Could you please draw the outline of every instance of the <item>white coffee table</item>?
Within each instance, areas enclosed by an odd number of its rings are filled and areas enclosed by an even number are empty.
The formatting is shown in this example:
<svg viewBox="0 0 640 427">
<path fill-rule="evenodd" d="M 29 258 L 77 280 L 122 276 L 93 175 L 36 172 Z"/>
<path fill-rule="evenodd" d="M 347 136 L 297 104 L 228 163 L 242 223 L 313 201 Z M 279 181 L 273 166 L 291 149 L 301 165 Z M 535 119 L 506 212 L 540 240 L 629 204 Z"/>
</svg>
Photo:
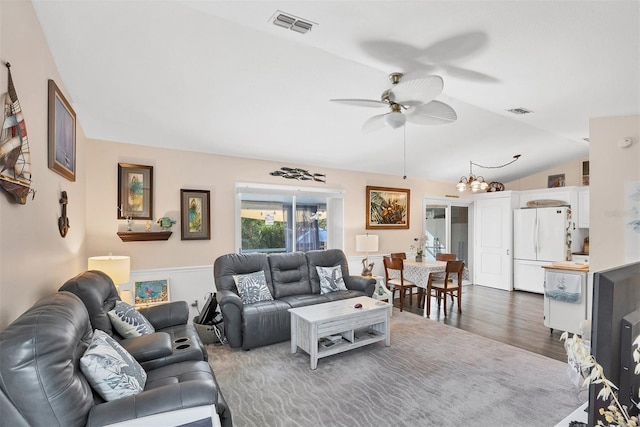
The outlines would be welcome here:
<svg viewBox="0 0 640 427">
<path fill-rule="evenodd" d="M 318 359 L 384 340 L 386 345 L 390 347 L 390 317 L 392 308 L 391 304 L 366 297 L 359 297 L 291 309 L 291 353 L 296 353 L 298 347 L 310 355 L 310 368 L 316 370 Z M 324 345 L 319 343 L 321 339 L 338 335 L 342 337 L 337 343 Z M 362 308 L 354 308 L 357 303 L 362 304 Z"/>
</svg>

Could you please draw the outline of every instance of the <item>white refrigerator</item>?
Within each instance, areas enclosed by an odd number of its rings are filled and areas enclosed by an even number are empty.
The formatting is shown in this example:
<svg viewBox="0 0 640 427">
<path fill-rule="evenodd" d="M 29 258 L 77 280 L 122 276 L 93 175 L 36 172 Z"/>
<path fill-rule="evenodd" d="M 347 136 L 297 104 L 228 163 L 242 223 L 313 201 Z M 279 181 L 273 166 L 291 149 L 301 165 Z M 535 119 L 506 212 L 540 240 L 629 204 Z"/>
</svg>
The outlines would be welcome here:
<svg viewBox="0 0 640 427">
<path fill-rule="evenodd" d="M 544 294 L 544 273 L 542 265 L 549 265 L 553 262 L 570 260 L 571 252 L 571 209 L 567 207 L 547 207 L 543 208 L 527 208 L 514 210 L 514 289 Z"/>
</svg>

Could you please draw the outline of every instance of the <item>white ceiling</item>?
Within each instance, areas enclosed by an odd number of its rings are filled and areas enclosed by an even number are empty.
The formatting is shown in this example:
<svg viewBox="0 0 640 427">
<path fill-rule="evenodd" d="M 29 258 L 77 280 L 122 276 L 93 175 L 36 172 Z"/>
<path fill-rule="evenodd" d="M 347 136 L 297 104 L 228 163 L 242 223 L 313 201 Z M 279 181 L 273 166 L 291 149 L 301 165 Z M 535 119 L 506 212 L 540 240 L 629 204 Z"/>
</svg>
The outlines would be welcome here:
<svg viewBox="0 0 640 427">
<path fill-rule="evenodd" d="M 364 134 L 360 128 L 367 118 L 387 111 L 328 102 L 332 98 L 378 98 L 390 85 L 387 75 L 391 72 L 427 72 L 443 76 L 445 87 L 438 99 L 456 109 L 458 122 L 439 126 L 406 125 L 406 175 L 454 183 L 469 171 L 469 161 L 489 166 L 506 163 L 517 153 L 523 158 L 503 169 L 473 169 L 487 179 L 506 182 L 588 156 L 589 118 L 640 114 L 640 1 L 240 1 L 39 1 L 33 2 L 68 95 L 86 134 L 89 138 L 279 161 L 284 166 L 312 166 L 312 172 L 321 172 L 324 167 L 403 175 L 403 128 Z M 304 35 L 272 25 L 269 20 L 278 10 L 315 22 L 312 31 Z M 505 111 L 520 106 L 535 113 L 518 117 Z"/>
</svg>

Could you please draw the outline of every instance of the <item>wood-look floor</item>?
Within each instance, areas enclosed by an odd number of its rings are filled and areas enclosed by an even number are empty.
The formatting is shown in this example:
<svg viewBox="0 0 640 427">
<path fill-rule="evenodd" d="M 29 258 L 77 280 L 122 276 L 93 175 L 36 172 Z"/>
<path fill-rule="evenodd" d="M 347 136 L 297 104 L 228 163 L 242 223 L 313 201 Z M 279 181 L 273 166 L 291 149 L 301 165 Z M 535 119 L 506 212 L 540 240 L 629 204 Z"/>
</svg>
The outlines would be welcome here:
<svg viewBox="0 0 640 427">
<path fill-rule="evenodd" d="M 551 334 L 550 329 L 544 326 L 543 295 L 520 291 L 514 291 L 510 292 L 477 285 L 470 285 L 463 288 L 462 301 L 462 314 L 457 313 L 457 300 L 451 308 L 449 299 L 447 306 L 447 317 L 445 318 L 442 308 L 438 309 L 435 298 L 432 298 L 430 319 L 488 338 L 511 345 L 561 361 L 566 361 L 566 353 L 562 343 L 559 339 L 562 331 L 555 331 Z M 422 316 L 423 310 L 417 307 L 417 297 L 414 290 L 411 307 L 406 297 L 404 310 Z M 400 304 L 397 291 L 394 306 L 399 308 Z"/>
</svg>

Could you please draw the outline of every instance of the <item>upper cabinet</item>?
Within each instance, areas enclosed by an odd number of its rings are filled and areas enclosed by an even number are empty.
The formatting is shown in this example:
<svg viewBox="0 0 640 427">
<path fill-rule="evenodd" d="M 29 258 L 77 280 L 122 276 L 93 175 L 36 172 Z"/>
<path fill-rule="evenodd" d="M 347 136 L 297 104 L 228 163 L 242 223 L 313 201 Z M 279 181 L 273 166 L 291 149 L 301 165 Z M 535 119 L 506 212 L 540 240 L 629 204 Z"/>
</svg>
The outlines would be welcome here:
<svg viewBox="0 0 640 427">
<path fill-rule="evenodd" d="M 590 204 L 590 196 L 589 187 L 582 187 L 578 194 L 578 218 L 577 222 L 578 224 L 578 228 L 589 228 Z"/>
</svg>

